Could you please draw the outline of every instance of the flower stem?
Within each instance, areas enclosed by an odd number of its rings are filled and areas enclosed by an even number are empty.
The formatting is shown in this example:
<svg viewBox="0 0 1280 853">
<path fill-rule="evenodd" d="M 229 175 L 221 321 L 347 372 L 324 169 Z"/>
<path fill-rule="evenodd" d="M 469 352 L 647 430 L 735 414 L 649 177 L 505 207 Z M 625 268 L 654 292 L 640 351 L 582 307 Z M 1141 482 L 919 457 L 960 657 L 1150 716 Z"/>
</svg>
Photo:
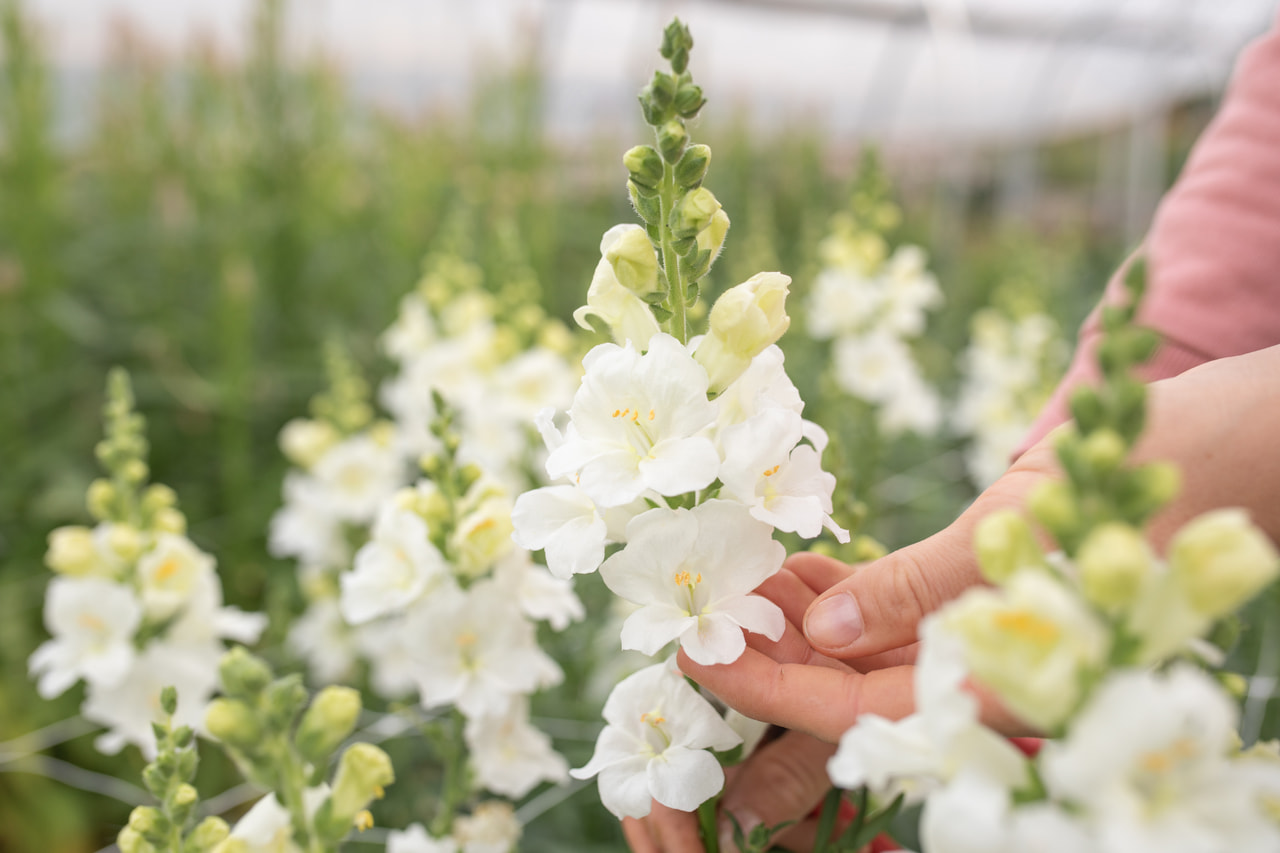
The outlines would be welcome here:
<svg viewBox="0 0 1280 853">
<path fill-rule="evenodd" d="M 661 218 L 659 225 L 662 237 L 661 244 L 663 267 L 669 285 L 668 295 L 672 316 L 667 322 L 670 333 L 684 345 L 688 342 L 687 316 L 686 311 L 687 283 L 683 280 L 668 221 L 677 201 L 677 188 L 675 183 L 674 168 L 670 163 L 664 162 L 662 183 L 659 191 Z"/>
<path fill-rule="evenodd" d="M 717 813 L 720 796 L 718 795 L 702 803 L 697 810 L 699 828 L 706 853 L 719 853 L 719 837 L 717 827 Z"/>
</svg>

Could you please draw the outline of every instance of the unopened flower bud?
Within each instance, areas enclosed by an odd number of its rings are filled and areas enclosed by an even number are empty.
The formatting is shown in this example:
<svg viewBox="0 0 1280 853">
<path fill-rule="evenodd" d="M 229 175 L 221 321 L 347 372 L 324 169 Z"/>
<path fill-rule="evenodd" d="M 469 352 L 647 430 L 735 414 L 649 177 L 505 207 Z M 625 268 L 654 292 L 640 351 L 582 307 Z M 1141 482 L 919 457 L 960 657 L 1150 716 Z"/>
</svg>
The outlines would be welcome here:
<svg viewBox="0 0 1280 853">
<path fill-rule="evenodd" d="M 141 505 L 143 511 L 147 513 L 154 513 L 160 510 L 176 506 L 177 502 L 177 495 L 172 488 L 162 483 L 152 483 L 143 493 Z"/>
<path fill-rule="evenodd" d="M 156 853 L 157 848 L 143 837 L 141 833 L 126 825 L 117 835 L 116 843 L 122 853 Z"/>
<path fill-rule="evenodd" d="M 198 800 L 198 792 L 190 783 L 181 783 L 174 791 L 170 802 L 172 818 L 180 824 L 184 824 Z"/>
<path fill-rule="evenodd" d="M 87 508 L 91 516 L 99 520 L 106 520 L 113 516 L 117 502 L 117 494 L 114 484 L 108 480 L 100 478 L 93 481 L 88 488 L 86 498 Z"/>
<path fill-rule="evenodd" d="M 674 71 L 679 75 L 687 69 L 688 55 L 694 44 L 692 36 L 686 25 L 678 19 L 674 19 L 665 29 L 660 49 L 661 56 L 670 62 Z"/>
<path fill-rule="evenodd" d="M 704 144 L 697 144 L 689 147 L 675 166 L 674 173 L 677 184 L 684 188 L 694 188 L 701 184 L 709 168 L 711 157 L 711 148 Z"/>
<path fill-rule="evenodd" d="M 709 329 L 693 356 L 707 371 L 710 378 L 710 392 L 717 395 L 742 374 L 753 358 L 777 340 L 789 326 L 790 319 L 785 312 L 785 301 L 791 279 L 775 271 L 757 274 L 747 281 L 728 290 L 719 297 L 710 312 Z"/>
<path fill-rule="evenodd" d="M 157 511 L 152 518 L 152 531 L 158 533 L 171 533 L 177 535 L 185 535 L 187 528 L 187 521 L 185 515 L 175 508 L 169 507 Z"/>
<path fill-rule="evenodd" d="M 161 833 L 168 827 L 168 821 L 157 808 L 146 806 L 138 806 L 133 809 L 129 817 L 128 826 L 132 829 L 145 837 Z"/>
<path fill-rule="evenodd" d="M 66 526 L 52 530 L 48 536 L 48 548 L 44 559 L 46 564 L 52 571 L 73 576 L 89 574 L 97 567 L 97 556 L 91 529 L 81 526 Z"/>
<path fill-rule="evenodd" d="M 230 829 L 226 821 L 216 816 L 209 816 L 200 822 L 186 838 L 186 847 L 198 853 L 207 853 L 229 837 Z"/>
<path fill-rule="evenodd" d="M 636 227 L 621 231 L 604 253 L 604 257 L 610 264 L 619 283 L 642 299 L 649 301 L 652 295 L 666 292 L 659 283 L 657 254 L 644 229 Z"/>
<path fill-rule="evenodd" d="M 123 478 L 128 482 L 135 484 L 139 484 L 145 481 L 149 475 L 149 468 L 146 463 L 139 459 L 134 458 L 127 461 L 122 467 L 120 473 Z"/>
<path fill-rule="evenodd" d="M 721 209 L 714 214 L 706 228 L 699 232 L 696 239 L 696 243 L 700 251 L 705 251 L 709 253 L 709 263 L 714 261 L 722 249 L 730 224 L 729 218 L 725 210 Z"/>
<path fill-rule="evenodd" d="M 977 524 L 974 535 L 974 548 L 983 576 L 992 583 L 1001 584 L 1020 569 L 1041 566 L 1045 560 L 1043 554 L 1028 523 L 1019 513 L 1007 509 L 994 512 L 986 516 Z"/>
<path fill-rule="evenodd" d="M 1093 431 L 1086 436 L 1081 446 L 1082 456 L 1095 473 L 1106 475 L 1115 470 L 1123 461 L 1128 449 L 1120 435 L 1113 430 L 1106 428 L 1101 428 Z"/>
<path fill-rule="evenodd" d="M 1028 495 L 1028 506 L 1033 516 L 1060 541 L 1072 537 L 1078 530 L 1081 522 L 1078 504 L 1072 489 L 1068 483 L 1058 480 L 1040 482 Z"/>
<path fill-rule="evenodd" d="M 304 469 L 309 469 L 335 445 L 342 439 L 336 428 L 329 421 L 299 418 L 295 418 L 284 425 L 279 436 L 279 444 L 284 455 L 294 464 Z"/>
<path fill-rule="evenodd" d="M 1099 424 L 1105 413 L 1098 391 L 1094 388 L 1084 385 L 1080 385 L 1073 390 L 1070 396 L 1069 404 L 1070 410 L 1079 430 L 1086 434 L 1093 431 Z"/>
<path fill-rule="evenodd" d="M 1154 556 L 1139 531 L 1127 524 L 1112 522 L 1100 526 L 1091 531 L 1080 546 L 1076 560 L 1083 592 L 1090 601 L 1106 610 L 1114 611 L 1128 607 L 1136 600 L 1153 569 Z"/>
<path fill-rule="evenodd" d="M 167 685 L 161 689 L 159 700 L 160 707 L 167 716 L 171 716 L 175 714 L 177 709 L 177 695 L 176 688 L 171 685 Z"/>
<path fill-rule="evenodd" d="M 321 689 L 303 715 L 297 730 L 295 741 L 299 753 L 311 763 L 321 765 L 354 730 L 362 708 L 360 692 L 348 687 L 331 685 Z"/>
<path fill-rule="evenodd" d="M 1147 513 L 1163 507 L 1175 498 L 1181 489 L 1181 471 L 1175 464 L 1165 461 L 1157 461 L 1142 465 L 1131 472 L 1129 478 L 1127 502 L 1133 505 L 1129 509 L 1136 513 Z"/>
<path fill-rule="evenodd" d="M 631 148 L 624 154 L 623 163 L 629 174 L 630 178 L 640 189 L 654 192 L 661 182 L 664 174 L 664 166 L 660 154 L 652 146 L 642 145 Z"/>
<path fill-rule="evenodd" d="M 138 558 L 144 549 L 145 543 L 141 532 L 131 524 L 114 524 L 108 529 L 107 540 L 108 548 L 122 560 L 126 562 L 132 562 Z"/>
<path fill-rule="evenodd" d="M 342 754 L 335 777 L 330 801 L 334 818 L 349 825 L 360 811 L 371 801 L 382 796 L 384 788 L 394 782 L 394 771 L 390 759 L 384 751 L 369 743 L 360 742 L 352 745 Z"/>
<path fill-rule="evenodd" d="M 695 117 L 707 101 L 701 87 L 690 83 L 680 87 L 676 93 L 674 103 L 675 110 L 682 118 L 689 119 Z"/>
<path fill-rule="evenodd" d="M 658 149 L 666 162 L 673 164 L 677 163 L 683 154 L 688 143 L 688 133 L 682 122 L 675 118 L 664 123 L 657 132 Z"/>
<path fill-rule="evenodd" d="M 644 221 L 649 224 L 655 224 L 661 222 L 661 199 L 656 189 L 650 194 L 636 185 L 634 181 L 628 181 L 628 192 L 634 208 Z"/>
<path fill-rule="evenodd" d="M 676 91 L 676 83 L 674 78 L 660 71 L 655 71 L 653 78 L 641 91 L 639 98 L 646 122 L 652 126 L 657 126 L 667 119 Z"/>
<path fill-rule="evenodd" d="M 1213 510 L 1194 519 L 1182 528 L 1171 541 L 1168 557 L 1172 573 L 1190 604 L 1196 611 L 1211 618 L 1218 618 L 1232 612 L 1272 581 L 1280 570 L 1280 561 L 1275 548 L 1263 533 L 1251 523 L 1244 511 L 1238 508 Z"/>
<path fill-rule="evenodd" d="M 299 713 L 307 703 L 309 697 L 306 689 L 302 682 L 302 674 L 292 673 L 273 682 L 266 689 L 263 704 L 265 715 L 265 725 L 272 730 L 284 729 L 292 726 Z"/>
<path fill-rule="evenodd" d="M 262 728 L 252 708 L 243 701 L 219 697 L 210 702 L 206 711 L 205 724 L 210 734 L 232 747 L 242 749 L 250 749 L 256 746 L 263 733 Z"/>
<path fill-rule="evenodd" d="M 219 674 L 224 692 L 233 697 L 249 699 L 258 695 L 272 680 L 271 668 L 262 659 L 255 656 L 242 646 L 236 646 L 224 655 L 219 664 Z"/>
<path fill-rule="evenodd" d="M 673 233 L 680 235 L 695 235 L 707 228 L 711 223 L 717 212 L 721 211 L 721 205 L 712 192 L 703 186 L 687 194 L 673 212 L 671 226 Z"/>
</svg>

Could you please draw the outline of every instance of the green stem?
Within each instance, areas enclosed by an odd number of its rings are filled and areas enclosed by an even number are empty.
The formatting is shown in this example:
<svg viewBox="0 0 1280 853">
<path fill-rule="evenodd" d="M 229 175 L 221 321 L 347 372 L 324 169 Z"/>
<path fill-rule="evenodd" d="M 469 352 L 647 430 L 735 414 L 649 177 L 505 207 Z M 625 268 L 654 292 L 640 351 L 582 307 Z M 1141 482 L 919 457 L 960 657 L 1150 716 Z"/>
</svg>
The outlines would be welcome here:
<svg viewBox="0 0 1280 853">
<path fill-rule="evenodd" d="M 719 839 L 717 821 L 717 812 L 720 796 L 718 795 L 702 803 L 697 810 L 699 828 L 706 853 L 719 853 Z"/>
<path fill-rule="evenodd" d="M 312 830 L 307 817 L 303 794 L 305 786 L 302 768 L 294 758 L 286 743 L 281 740 L 274 751 L 278 764 L 279 793 L 291 817 L 295 838 L 303 839 L 306 852 L 311 853 L 325 853 L 325 846 Z"/>
<path fill-rule="evenodd" d="M 676 202 L 676 189 L 673 165 L 664 162 L 662 183 L 659 192 L 661 219 L 659 226 L 662 235 L 661 246 L 664 270 L 669 284 L 668 295 L 672 315 L 668 322 L 670 332 L 683 344 L 688 342 L 687 316 L 686 311 L 687 284 L 683 279 L 679 266 L 679 259 L 674 247 L 668 221 Z"/>
<path fill-rule="evenodd" d="M 447 732 L 443 726 L 435 730 L 433 740 L 440 754 L 443 768 L 442 792 L 439 810 L 431 824 L 430 831 L 433 837 L 442 838 L 449 834 L 458 809 L 467 796 L 465 766 L 466 754 L 457 747 L 461 741 L 462 717 L 459 711 L 453 710 Z"/>
</svg>

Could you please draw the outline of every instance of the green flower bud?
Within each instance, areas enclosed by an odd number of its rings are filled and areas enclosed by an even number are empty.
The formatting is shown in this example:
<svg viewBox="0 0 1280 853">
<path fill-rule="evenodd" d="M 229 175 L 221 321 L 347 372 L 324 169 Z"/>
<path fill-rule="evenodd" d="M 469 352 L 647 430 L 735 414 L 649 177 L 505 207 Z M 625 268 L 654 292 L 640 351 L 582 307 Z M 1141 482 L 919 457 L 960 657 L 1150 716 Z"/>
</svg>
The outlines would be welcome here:
<svg viewBox="0 0 1280 853">
<path fill-rule="evenodd" d="M 710 378 L 710 393 L 717 395 L 742 374 L 753 358 L 778 339 L 789 326 L 790 319 L 785 312 L 785 302 L 791 279 L 777 272 L 758 274 L 722 294 L 711 309 L 708 332 L 693 355 L 707 371 Z"/>
<path fill-rule="evenodd" d="M 134 808 L 129 817 L 128 827 L 153 844 L 165 844 L 165 838 L 171 827 L 171 823 L 159 809 L 147 806 L 140 806 Z"/>
<path fill-rule="evenodd" d="M 100 478 L 93 481 L 87 490 L 86 501 L 88 511 L 92 517 L 100 521 L 110 519 L 114 514 L 116 505 L 118 501 L 115 486 L 108 480 Z"/>
<path fill-rule="evenodd" d="M 230 828 L 226 821 L 216 816 L 209 816 L 200 822 L 186 838 L 186 847 L 196 853 L 207 853 L 228 838 L 230 832 Z"/>
<path fill-rule="evenodd" d="M 698 233 L 696 241 L 699 251 L 704 251 L 708 253 L 707 267 L 711 265 L 718 256 L 723 246 L 730 224 L 729 218 L 723 209 L 719 209 L 712 217 L 708 226 Z"/>
<path fill-rule="evenodd" d="M 321 765 L 354 730 L 362 708 L 360 692 L 348 687 L 331 685 L 321 690 L 303 715 L 297 730 L 295 741 L 298 751 L 306 760 L 317 765 Z"/>
<path fill-rule="evenodd" d="M 211 701 L 206 711 L 205 724 L 210 734 L 232 747 L 252 751 L 258 744 L 263 734 L 262 726 L 251 707 L 241 700 L 219 697 Z"/>
<path fill-rule="evenodd" d="M 148 486 L 142 497 L 142 508 L 145 513 L 151 514 L 160 510 L 176 506 L 177 502 L 177 496 L 173 489 L 163 483 L 156 483 Z"/>
<path fill-rule="evenodd" d="M 661 200 L 659 194 L 655 191 L 648 194 L 636 185 L 634 181 L 628 181 L 628 192 L 634 208 L 644 221 L 649 224 L 658 224 L 661 220 Z"/>
<path fill-rule="evenodd" d="M 385 787 L 394 781 L 394 772 L 391 761 L 385 752 L 372 744 L 360 742 L 352 745 L 342 754 L 334 780 L 330 802 L 333 818 L 349 826 L 359 812 L 373 800 L 381 797 Z"/>
<path fill-rule="evenodd" d="M 1085 385 L 1079 385 L 1072 391 L 1069 402 L 1070 410 L 1079 430 L 1087 434 L 1096 429 L 1100 424 L 1105 414 L 1101 399 L 1096 389 Z"/>
<path fill-rule="evenodd" d="M 1078 502 L 1072 488 L 1068 483 L 1059 480 L 1043 481 L 1035 487 L 1028 496 L 1028 507 L 1035 518 L 1061 543 L 1074 537 L 1081 524 L 1081 520 Z"/>
<path fill-rule="evenodd" d="M 1182 475 L 1180 469 L 1170 462 L 1157 461 L 1143 465 L 1131 471 L 1125 490 L 1124 501 L 1127 510 L 1136 515 L 1145 515 L 1164 506 L 1174 499 L 1180 491 Z"/>
<path fill-rule="evenodd" d="M 157 848 L 145 839 L 141 834 L 127 825 L 118 833 L 116 841 L 121 853 L 157 853 Z"/>
<path fill-rule="evenodd" d="M 1239 673 L 1223 671 L 1219 671 L 1214 674 L 1222 688 L 1237 701 L 1243 700 L 1247 696 L 1249 687 L 1248 679 Z"/>
<path fill-rule="evenodd" d="M 1139 531 L 1127 524 L 1112 522 L 1101 525 L 1090 532 L 1081 544 L 1076 559 L 1082 589 L 1087 599 L 1105 610 L 1114 611 L 1126 608 L 1136 601 L 1147 579 L 1154 571 L 1154 556 Z"/>
<path fill-rule="evenodd" d="M 678 74 L 683 73 L 687 66 L 688 54 L 694 44 L 693 39 L 686 25 L 676 18 L 665 28 L 660 50 L 661 56 L 671 62 L 674 71 Z"/>
<path fill-rule="evenodd" d="M 159 510 L 153 515 L 151 527 L 154 532 L 172 533 L 176 535 L 185 535 L 187 528 L 187 523 L 185 515 L 175 508 L 170 507 Z"/>
<path fill-rule="evenodd" d="M 176 713 L 177 705 L 177 695 L 176 688 L 170 685 L 162 688 L 160 695 L 160 704 L 161 708 L 167 716 L 171 716 Z"/>
<path fill-rule="evenodd" d="M 1096 474 L 1104 476 L 1116 470 L 1125 458 L 1128 448 L 1121 436 L 1112 429 L 1102 428 L 1089 433 L 1080 447 L 1081 455 L 1084 460 Z"/>
<path fill-rule="evenodd" d="M 648 301 L 652 295 L 666 291 L 659 283 L 657 254 L 644 229 L 632 228 L 622 231 L 605 252 L 604 257 L 610 264 L 619 283 L 638 296 Z"/>
<path fill-rule="evenodd" d="M 197 790 L 190 784 L 182 783 L 175 788 L 171 798 L 169 811 L 175 821 L 179 824 L 185 824 L 187 820 L 199 799 Z"/>
<path fill-rule="evenodd" d="M 695 117 L 707 101 L 700 86 L 692 84 L 687 84 L 680 87 L 676 93 L 674 103 L 675 110 L 682 118 L 689 119 Z"/>
<path fill-rule="evenodd" d="M 121 475 L 127 482 L 138 484 L 145 482 L 149 474 L 149 469 L 146 463 L 139 459 L 134 458 L 127 461 L 121 469 Z"/>
<path fill-rule="evenodd" d="M 713 193 L 705 187 L 699 187 L 686 195 L 674 209 L 669 224 L 673 233 L 679 236 L 694 236 L 710 226 L 716 214 L 721 210 L 721 206 Z"/>
<path fill-rule="evenodd" d="M 47 566 L 54 572 L 72 576 L 86 575 L 94 571 L 99 563 L 91 529 L 81 526 L 67 526 L 55 529 L 48 534 L 48 548 L 44 559 Z"/>
<path fill-rule="evenodd" d="M 993 583 L 1000 584 L 1020 569 L 1044 565 L 1044 558 L 1031 527 L 1021 515 L 1013 510 L 1007 509 L 994 512 L 984 517 L 976 526 L 974 536 L 974 548 L 983 576 Z"/>
<path fill-rule="evenodd" d="M 663 161 L 657 150 L 647 144 L 631 148 L 624 154 L 623 163 L 629 172 L 630 178 L 637 186 L 652 196 L 663 179 L 664 171 Z"/>
<path fill-rule="evenodd" d="M 233 697 L 248 699 L 254 698 L 271 683 L 272 677 L 271 669 L 264 660 L 255 656 L 242 646 L 236 646 L 223 656 L 219 664 L 219 674 L 224 692 Z"/>
<path fill-rule="evenodd" d="M 682 122 L 676 119 L 672 119 L 662 124 L 657 133 L 657 140 L 659 151 L 666 162 L 673 164 L 677 163 L 683 154 L 688 143 L 688 133 Z"/>
<path fill-rule="evenodd" d="M 276 680 L 267 688 L 263 706 L 266 713 L 266 726 L 272 730 L 283 730 L 291 727 L 298 714 L 308 702 L 309 694 L 303 685 L 301 674 L 294 673 Z"/>
<path fill-rule="evenodd" d="M 708 170 L 711 158 L 711 148 L 703 143 L 689 146 L 675 166 L 674 175 L 678 185 L 687 189 L 693 189 L 700 185 Z"/>
<path fill-rule="evenodd" d="M 1246 513 L 1237 507 L 1207 512 L 1184 526 L 1171 541 L 1168 557 L 1172 573 L 1191 606 L 1202 615 L 1216 619 L 1232 612 L 1272 581 L 1280 570 L 1280 557 L 1267 537 L 1251 523 Z"/>
</svg>

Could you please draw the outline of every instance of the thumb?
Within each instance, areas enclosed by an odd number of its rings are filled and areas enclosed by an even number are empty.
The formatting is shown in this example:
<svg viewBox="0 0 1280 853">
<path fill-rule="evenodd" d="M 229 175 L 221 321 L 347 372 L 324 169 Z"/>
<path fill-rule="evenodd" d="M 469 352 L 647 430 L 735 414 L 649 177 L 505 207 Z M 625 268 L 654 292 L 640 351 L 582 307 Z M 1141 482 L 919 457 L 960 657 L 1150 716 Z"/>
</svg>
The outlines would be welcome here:
<svg viewBox="0 0 1280 853">
<path fill-rule="evenodd" d="M 974 528 L 983 517 L 999 509 L 1022 509 L 1031 490 L 1040 481 L 1056 476 L 1057 464 L 1050 440 L 1045 438 L 1020 458 L 997 482 L 983 492 L 955 522 L 932 536 L 858 568 L 811 603 L 804 617 L 804 632 L 812 647 L 829 656 L 846 659 L 880 653 L 916 642 L 919 620 L 968 588 L 982 582 L 973 546 Z M 821 560 L 818 555 L 798 555 L 792 560 Z"/>
<path fill-rule="evenodd" d="M 786 731 L 780 737 L 758 748 L 743 765 L 737 767 L 721 801 L 720 846 L 721 851 L 736 851 L 733 823 L 727 816 L 731 815 L 746 837 L 757 826 L 771 827 L 786 822 L 802 822 L 822 800 L 831 785 L 826 769 L 827 763 L 837 747 L 798 731 Z M 780 839 L 803 829 L 796 826 L 781 833 Z"/>
</svg>

